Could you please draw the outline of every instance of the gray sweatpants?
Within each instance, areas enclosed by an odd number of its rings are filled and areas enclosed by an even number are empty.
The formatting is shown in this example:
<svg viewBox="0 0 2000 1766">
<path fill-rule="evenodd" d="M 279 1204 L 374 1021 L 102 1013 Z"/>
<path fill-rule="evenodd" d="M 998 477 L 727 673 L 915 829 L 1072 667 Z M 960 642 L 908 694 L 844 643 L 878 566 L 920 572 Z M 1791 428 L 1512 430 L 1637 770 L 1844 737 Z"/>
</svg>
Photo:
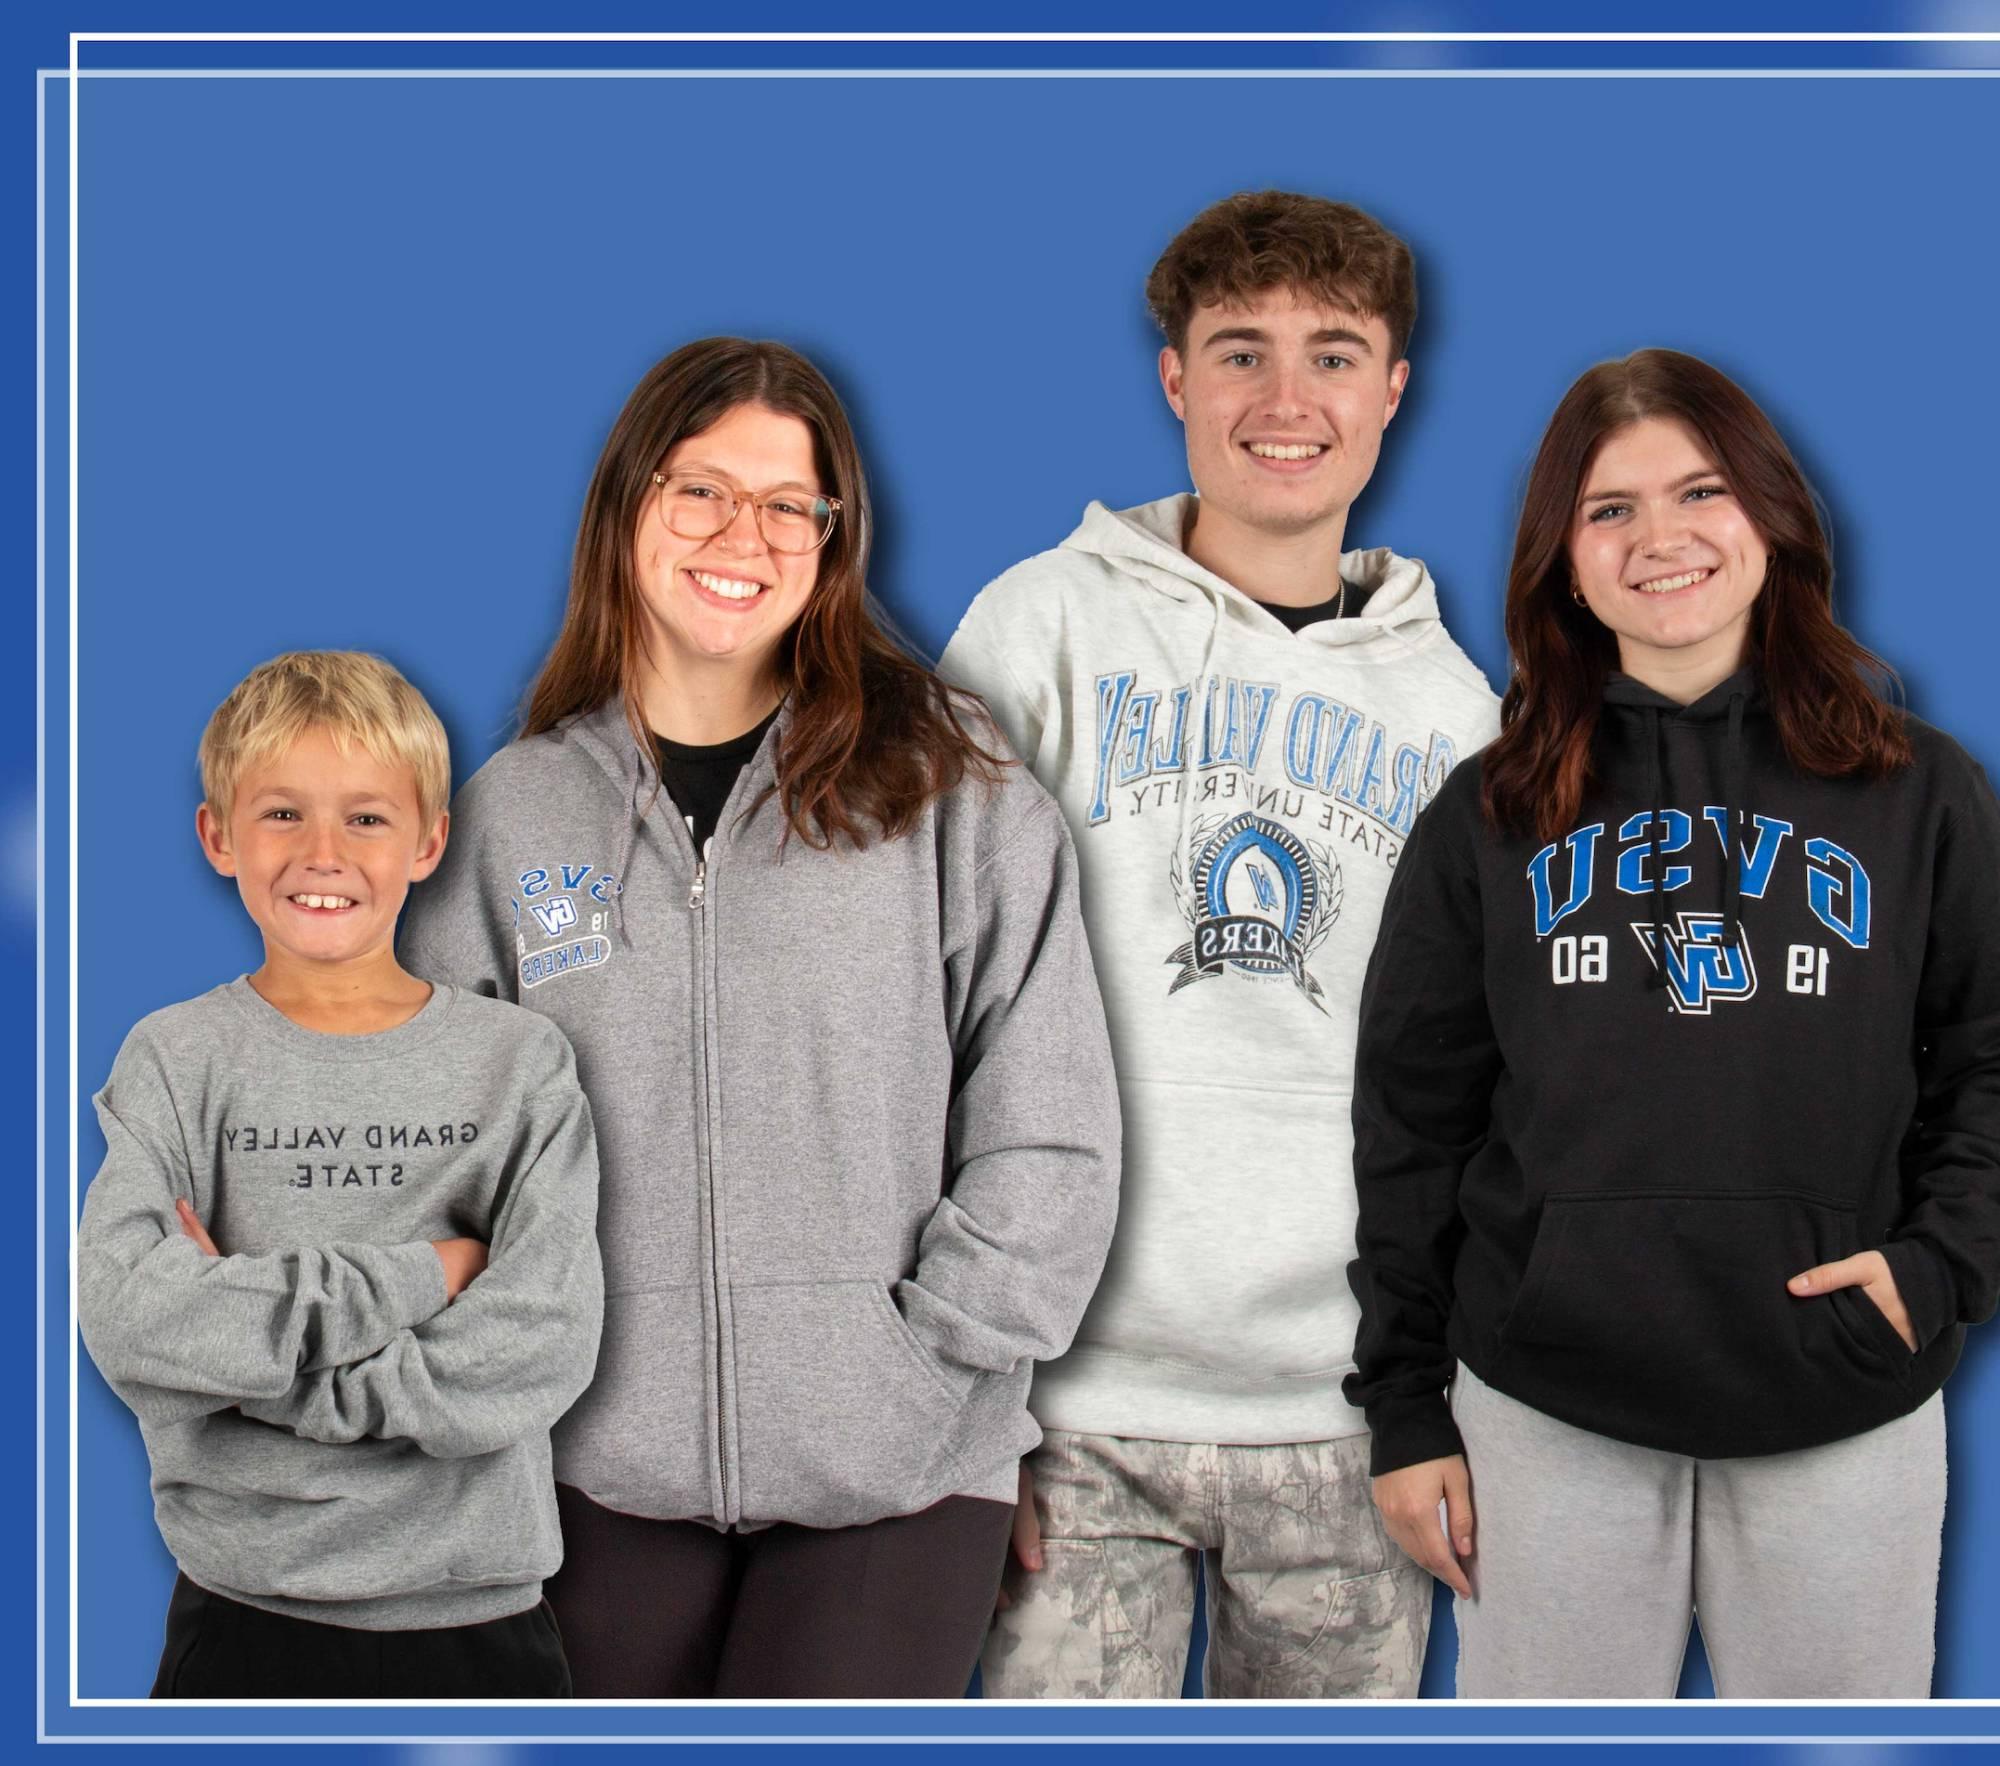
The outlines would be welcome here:
<svg viewBox="0 0 2000 1766">
<path fill-rule="evenodd" d="M 1720 1698 L 1928 1698 L 1946 1474 L 1944 1411 L 1938 1395 L 1908 1416 L 1855 1437 L 1812 1449 L 1752 1458 L 1698 1460 L 1616 1441 L 1560 1422 L 1491 1388 L 1461 1364 L 1452 1387 L 1452 1411 L 1466 1445 L 1476 1526 L 1472 1599 L 1454 1602 L 1460 1643 L 1457 1689 L 1460 1698 L 1673 1698 L 1695 1613 Z"/>
<path fill-rule="evenodd" d="M 1011 1603 L 997 1615 L 981 1659 L 987 1698 L 1178 1698 L 1193 1630 L 1196 1555 L 1206 1552 L 1209 1635 L 1203 1682 L 1208 1696 L 1251 1698 L 1415 1697 L 1428 1633 L 1432 1580 L 1390 1541 L 1370 1497 L 1368 1435 L 1287 1445 L 1215 1445 L 1137 1440 L 1050 1430 L 1030 1460 L 1046 1567 L 1030 1574 L 1010 1555 L 1002 1585 Z"/>
</svg>

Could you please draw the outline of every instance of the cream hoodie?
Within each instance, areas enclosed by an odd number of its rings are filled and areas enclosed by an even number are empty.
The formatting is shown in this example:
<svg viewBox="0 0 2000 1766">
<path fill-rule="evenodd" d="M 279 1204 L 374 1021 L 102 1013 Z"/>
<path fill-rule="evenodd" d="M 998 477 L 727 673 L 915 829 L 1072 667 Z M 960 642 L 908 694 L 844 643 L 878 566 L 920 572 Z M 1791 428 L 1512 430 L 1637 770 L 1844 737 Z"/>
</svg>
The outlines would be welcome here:
<svg viewBox="0 0 2000 1766">
<path fill-rule="evenodd" d="M 1112 1031 L 1125 1129 L 1121 1217 L 1106 1274 L 1069 1353 L 1037 1369 L 1031 1407 L 1045 1428 L 1178 1441 L 1264 1443 L 1325 1439 L 1362 1431 L 1363 1417 L 1340 1396 L 1358 1321 L 1345 1270 L 1355 1251 L 1350 1099 L 1358 999 L 1386 888 L 1413 821 L 1457 762 L 1497 734 L 1497 700 L 1443 627 L 1425 566 L 1380 548 L 1345 554 L 1342 576 L 1374 590 L 1362 617 L 1318 622 L 1298 634 L 1180 550 L 1192 497 L 1175 497 L 1119 513 L 1091 503 L 1076 533 L 987 586 L 965 616 L 942 661 L 947 676 L 981 693 L 1023 757 L 1062 805 L 1077 840 L 1084 916 Z"/>
</svg>

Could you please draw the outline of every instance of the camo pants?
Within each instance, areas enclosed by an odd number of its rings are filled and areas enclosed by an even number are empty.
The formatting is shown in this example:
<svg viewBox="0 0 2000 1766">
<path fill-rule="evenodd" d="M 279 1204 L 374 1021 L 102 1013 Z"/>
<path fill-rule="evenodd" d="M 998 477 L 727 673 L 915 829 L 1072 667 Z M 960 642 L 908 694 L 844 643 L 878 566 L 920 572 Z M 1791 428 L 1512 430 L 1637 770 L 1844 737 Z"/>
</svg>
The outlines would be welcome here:
<svg viewBox="0 0 2000 1766">
<path fill-rule="evenodd" d="M 1172 1443 L 1050 1431 L 1030 1460 L 1045 1557 L 1041 1572 L 1025 1572 L 1011 1553 L 1003 1585 L 1010 1604 L 998 1614 L 982 1655 L 983 1692 L 990 1698 L 1177 1698 L 1191 1641 L 1197 1552 L 1206 1554 L 1209 1641 L 1202 1679 L 1209 1697 L 1415 1697 L 1429 1628 L 1432 1579 L 1389 1540 L 1370 1498 L 1367 1435 L 1302 1444 L 1247 1446 Z"/>
</svg>

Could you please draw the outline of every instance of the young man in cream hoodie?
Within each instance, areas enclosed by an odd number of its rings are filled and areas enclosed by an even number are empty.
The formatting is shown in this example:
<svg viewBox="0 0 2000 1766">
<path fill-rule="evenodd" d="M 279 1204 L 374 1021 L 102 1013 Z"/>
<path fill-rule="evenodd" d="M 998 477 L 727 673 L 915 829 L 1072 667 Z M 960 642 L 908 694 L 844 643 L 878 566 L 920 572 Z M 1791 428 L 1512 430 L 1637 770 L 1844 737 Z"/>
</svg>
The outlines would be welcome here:
<svg viewBox="0 0 2000 1766">
<path fill-rule="evenodd" d="M 1414 271 L 1406 245 L 1354 207 L 1266 191 L 1232 197 L 1195 217 L 1152 270 L 1146 296 L 1166 339 L 1158 364 L 1197 491 L 1117 513 L 1093 502 L 1067 541 L 1003 574 L 974 601 L 945 655 L 944 672 L 978 691 L 1070 819 L 1082 865 L 1083 906 L 1116 1050 L 1126 1133 L 1121 1218 L 1106 1275 L 1070 1353 L 1038 1369 L 1031 1404 L 1046 1438 L 1024 1463 L 1013 1558 L 982 1665 L 988 1697 L 1176 1697 L 1189 1651 L 1197 1553 L 1206 1553 L 1210 1632 L 1204 1682 L 1210 1697 L 1415 1696 L 1428 1630 L 1432 1579 L 1389 1541 L 1371 1500 L 1365 1422 L 1341 1397 L 1357 1320 L 1344 1272 L 1355 1251 L 1349 1092 L 1359 994 L 1386 887 L 1409 828 L 1453 765 L 1497 733 L 1497 701 L 1445 631 L 1425 566 L 1382 548 L 1342 552 L 1348 522 L 1406 386 Z"/>
</svg>

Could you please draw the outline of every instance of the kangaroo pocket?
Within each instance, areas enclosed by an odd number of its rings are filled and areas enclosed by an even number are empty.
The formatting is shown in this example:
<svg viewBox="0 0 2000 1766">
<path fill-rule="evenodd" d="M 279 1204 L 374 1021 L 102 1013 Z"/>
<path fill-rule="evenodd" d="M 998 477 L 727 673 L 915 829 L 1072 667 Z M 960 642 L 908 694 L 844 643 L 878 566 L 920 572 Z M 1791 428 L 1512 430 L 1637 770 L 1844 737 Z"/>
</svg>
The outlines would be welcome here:
<svg viewBox="0 0 2000 1766">
<path fill-rule="evenodd" d="M 1615 1438 L 1704 1458 L 1759 1454 L 1815 1445 L 1869 1429 L 1911 1408 L 1910 1354 L 1870 1300 L 1858 1289 L 1799 1299 L 1787 1290 L 1788 1277 L 1858 1250 L 1853 1209 L 1798 1191 L 1765 1190 L 1695 1193 L 1611 1192 L 1550 1196 L 1518 1297 L 1501 1333 L 1496 1385 L 1553 1415 Z"/>
<path fill-rule="evenodd" d="M 886 1286 L 871 1279 L 822 1283 L 738 1286 L 732 1290 L 741 1514 L 746 1521 L 787 1521 L 824 1528 L 851 1525 L 913 1511 L 952 1492 L 955 1471 L 942 1447 L 970 1386 L 962 1386 L 925 1350 L 896 1309 Z"/>
<path fill-rule="evenodd" d="M 592 1384 L 553 1432 L 556 1477 L 604 1506 L 626 1513 L 669 1520 L 713 1516 L 716 1508 L 710 1476 L 713 1369 L 705 1349 L 700 1289 L 678 1284 L 607 1295 L 600 1352 Z"/>
</svg>

